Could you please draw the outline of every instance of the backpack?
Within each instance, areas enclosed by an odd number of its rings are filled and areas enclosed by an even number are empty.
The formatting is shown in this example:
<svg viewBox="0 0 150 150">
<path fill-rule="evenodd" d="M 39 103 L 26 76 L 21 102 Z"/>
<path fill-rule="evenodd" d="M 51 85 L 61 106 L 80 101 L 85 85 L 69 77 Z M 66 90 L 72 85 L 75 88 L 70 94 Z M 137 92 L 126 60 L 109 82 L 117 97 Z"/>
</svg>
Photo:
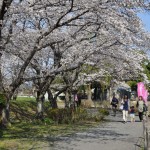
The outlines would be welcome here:
<svg viewBox="0 0 150 150">
<path fill-rule="evenodd" d="M 143 101 L 139 101 L 138 104 L 138 110 L 139 112 L 143 112 L 144 111 L 143 106 L 144 108 L 144 102 Z"/>
</svg>

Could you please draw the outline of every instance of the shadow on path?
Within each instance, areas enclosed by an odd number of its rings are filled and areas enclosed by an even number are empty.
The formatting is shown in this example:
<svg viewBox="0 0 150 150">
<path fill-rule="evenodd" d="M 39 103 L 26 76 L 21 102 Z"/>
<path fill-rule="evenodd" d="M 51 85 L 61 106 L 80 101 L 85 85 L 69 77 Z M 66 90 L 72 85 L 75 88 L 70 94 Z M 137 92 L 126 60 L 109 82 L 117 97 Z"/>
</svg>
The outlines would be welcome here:
<svg viewBox="0 0 150 150">
<path fill-rule="evenodd" d="M 45 141 L 46 145 L 34 145 L 28 150 L 41 150 L 39 149 L 48 150 L 141 150 L 142 146 L 141 147 L 143 140 L 141 136 L 142 134 L 142 123 L 139 121 L 137 115 L 136 118 L 136 122 L 134 123 L 130 123 L 130 121 L 124 124 L 122 122 L 122 114 L 119 112 L 116 117 L 112 116 L 111 115 L 106 118 L 104 122 L 100 124 L 97 128 L 90 128 L 88 131 L 84 132 L 79 132 L 77 133 L 59 137 L 46 137 L 45 139 L 41 139 L 41 140 Z M 34 139 L 37 140 L 39 139 Z"/>
</svg>

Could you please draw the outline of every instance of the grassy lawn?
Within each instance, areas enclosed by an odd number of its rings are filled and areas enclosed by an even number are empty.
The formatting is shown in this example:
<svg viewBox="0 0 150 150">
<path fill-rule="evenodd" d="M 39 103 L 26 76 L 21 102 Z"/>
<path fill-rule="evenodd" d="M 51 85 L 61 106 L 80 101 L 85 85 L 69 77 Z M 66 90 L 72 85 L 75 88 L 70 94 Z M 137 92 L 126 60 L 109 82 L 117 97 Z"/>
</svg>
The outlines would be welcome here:
<svg viewBox="0 0 150 150">
<path fill-rule="evenodd" d="M 89 127 L 96 126 L 96 123 L 93 122 L 89 123 L 88 122 L 83 124 L 71 124 L 69 125 L 65 124 L 53 125 L 55 124 L 48 125 L 38 124 L 32 123 L 23 122 L 19 123 L 12 124 L 12 126 L 2 132 L 3 135 L 0 141 L 0 150 L 11 150 L 15 149 L 20 150 L 28 150 L 32 148 L 34 145 L 34 148 L 38 149 L 38 145 L 44 145 L 49 143 L 53 143 L 57 138 L 59 136 L 69 135 L 74 133 L 78 131 L 84 131 L 88 129 Z"/>
<path fill-rule="evenodd" d="M 53 147 L 55 141 L 59 140 L 58 136 L 70 135 L 78 131 L 84 131 L 90 128 L 99 124 L 99 121 L 97 122 L 93 120 L 87 121 L 89 120 L 84 120 L 70 123 L 66 124 L 58 124 L 49 118 L 43 122 L 35 119 L 36 109 L 36 103 L 35 99 L 26 97 L 21 97 L 16 100 L 17 101 L 12 101 L 11 104 L 11 115 L 10 113 L 11 118 L 10 118 L 12 123 L 11 124 L 8 128 L 2 131 L 1 129 L 0 134 L 0 150 L 28 150 L 35 149 L 39 150 L 44 149 L 43 146 Z M 45 107 L 49 106 L 49 102 L 45 103 Z M 47 118 L 46 114 L 45 115 Z"/>
</svg>

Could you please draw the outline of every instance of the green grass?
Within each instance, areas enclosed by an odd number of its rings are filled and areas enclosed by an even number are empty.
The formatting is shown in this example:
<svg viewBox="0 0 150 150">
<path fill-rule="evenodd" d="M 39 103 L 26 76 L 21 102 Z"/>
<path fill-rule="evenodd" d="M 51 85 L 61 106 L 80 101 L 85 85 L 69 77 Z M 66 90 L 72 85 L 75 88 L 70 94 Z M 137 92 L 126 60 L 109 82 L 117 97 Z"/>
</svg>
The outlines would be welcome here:
<svg viewBox="0 0 150 150">
<path fill-rule="evenodd" d="M 12 100 L 10 104 L 11 113 L 10 118 L 11 122 L 17 121 L 28 120 L 28 121 L 33 119 L 35 115 L 36 111 L 36 100 L 34 99 L 30 99 L 27 97 L 24 98 L 24 99 L 21 97 L 16 100 Z"/>
<path fill-rule="evenodd" d="M 37 100 L 33 97 L 17 97 L 17 101 L 34 101 Z"/>
<path fill-rule="evenodd" d="M 35 144 L 34 148 L 40 150 L 41 148 L 42 147 L 38 148 L 39 145 L 45 145 L 49 143 L 53 143 L 53 141 L 55 141 L 58 136 L 70 135 L 78 131 L 84 131 L 91 127 L 98 125 L 94 122 L 93 122 L 70 124 L 69 125 L 65 124 L 57 125 L 53 124 L 49 125 L 45 125 L 39 122 L 34 122 L 30 123 L 26 122 L 21 122 L 19 123 L 12 124 L 12 126 L 7 129 L 3 131 L 3 136 L 0 140 L 0 150 L 11 150 L 15 149 L 20 150 L 27 150 L 31 149 Z"/>
<path fill-rule="evenodd" d="M 44 122 L 35 119 L 36 109 L 36 101 L 34 98 L 24 97 L 18 97 L 16 101 L 12 99 L 10 106 L 11 112 L 10 116 L 11 124 L 8 128 L 4 130 L 0 130 L 0 150 L 25 150 L 34 149 L 39 150 L 43 149 L 43 146 L 53 147 L 54 142 L 57 138 L 59 136 L 70 135 L 76 132 L 81 131 L 79 132 L 84 131 L 94 126 L 98 125 L 100 120 L 96 123 L 97 118 L 92 120 L 79 120 L 75 122 L 71 122 L 68 124 L 57 124 L 49 118 L 44 114 L 46 118 Z M 45 107 L 49 107 L 49 102 L 45 102 Z"/>
</svg>

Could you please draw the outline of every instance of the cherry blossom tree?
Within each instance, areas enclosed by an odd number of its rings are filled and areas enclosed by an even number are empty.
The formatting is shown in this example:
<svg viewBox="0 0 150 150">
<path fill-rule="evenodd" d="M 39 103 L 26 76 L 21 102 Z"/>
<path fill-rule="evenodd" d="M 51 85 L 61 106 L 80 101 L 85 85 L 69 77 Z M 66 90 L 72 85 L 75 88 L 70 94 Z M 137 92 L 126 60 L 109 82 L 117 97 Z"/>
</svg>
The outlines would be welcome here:
<svg viewBox="0 0 150 150">
<path fill-rule="evenodd" d="M 141 23 L 135 12 L 141 8 L 149 9 L 147 3 L 136 1 L 132 2 L 128 1 L 111 1 L 105 0 L 100 2 L 97 0 L 92 1 L 90 0 L 50 0 L 52 1 L 44 0 L 25 0 L 19 1 L 15 0 L 13 1 L 2 1 L 0 4 L 0 39 L 1 46 L 0 53 L 1 64 L 0 69 L 0 90 L 6 95 L 7 101 L 7 108 L 9 111 L 9 103 L 12 96 L 15 91 L 23 82 L 31 80 L 36 82 L 41 92 L 39 98 L 47 90 L 57 74 L 75 69 L 82 66 L 82 64 L 89 62 L 95 64 L 100 68 L 98 73 L 103 75 L 106 73 L 117 76 L 119 78 L 123 78 L 124 74 L 127 74 L 127 68 L 130 70 L 136 70 L 141 69 L 140 61 L 144 56 L 140 54 L 140 50 L 144 51 L 149 48 L 149 45 L 144 42 L 149 39 L 147 34 L 143 32 Z M 13 64 L 15 67 L 16 61 L 19 66 L 17 72 L 11 71 L 13 74 L 13 81 L 9 76 L 4 76 L 7 72 L 4 68 L 9 68 Z M 46 65 L 41 65 L 49 57 L 48 63 L 54 62 L 46 68 Z M 4 58 L 9 54 L 11 60 L 11 64 Z"/>
</svg>

